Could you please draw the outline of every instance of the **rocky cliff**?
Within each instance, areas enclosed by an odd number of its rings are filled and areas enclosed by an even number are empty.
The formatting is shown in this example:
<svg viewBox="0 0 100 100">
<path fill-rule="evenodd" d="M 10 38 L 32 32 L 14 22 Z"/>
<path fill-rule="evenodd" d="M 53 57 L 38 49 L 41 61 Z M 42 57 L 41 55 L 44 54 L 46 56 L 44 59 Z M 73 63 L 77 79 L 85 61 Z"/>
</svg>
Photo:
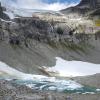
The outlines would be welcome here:
<svg viewBox="0 0 100 100">
<path fill-rule="evenodd" d="M 4 12 L 3 14 L 3 10 L 6 10 L 6 8 L 2 7 L 0 2 L 0 18 L 2 18 L 8 20 L 9 20 L 9 18 Z"/>
<path fill-rule="evenodd" d="M 61 12 L 66 14 L 67 13 L 72 13 L 85 14 L 90 13 L 88 12 L 96 10 L 100 8 L 100 0 L 81 0 L 79 4 L 74 7 L 72 7 L 62 10 Z"/>
<path fill-rule="evenodd" d="M 32 73 L 41 74 L 41 72 L 39 69 L 39 67 L 46 66 L 53 66 L 56 64 L 56 60 L 55 57 L 61 57 L 67 60 L 80 60 L 88 62 L 99 63 L 100 63 L 100 46 L 99 42 L 100 42 L 99 34 L 77 34 L 76 30 L 78 29 L 72 26 L 75 26 L 75 23 L 72 21 L 68 21 L 71 20 L 68 18 L 67 20 L 66 18 L 63 20 L 61 15 L 60 17 L 56 15 L 54 20 L 43 19 L 38 17 L 21 17 L 13 19 L 9 21 L 8 21 L 4 19 L 6 18 L 1 16 L 0 23 L 0 60 L 17 69 L 18 70 L 29 73 Z M 52 19 L 55 17 L 53 16 L 51 18 Z M 0 12 L 3 14 L 4 14 L 2 11 Z M 49 13 L 49 17 L 50 19 L 50 14 Z M 48 17 L 46 14 L 45 17 L 47 16 Z M 56 19 L 59 18 L 59 20 Z"/>
<path fill-rule="evenodd" d="M 76 6 L 83 7 L 81 6 L 86 6 L 90 8 L 91 9 L 93 9 L 100 8 L 100 1 L 98 0 L 83 0 Z"/>
</svg>

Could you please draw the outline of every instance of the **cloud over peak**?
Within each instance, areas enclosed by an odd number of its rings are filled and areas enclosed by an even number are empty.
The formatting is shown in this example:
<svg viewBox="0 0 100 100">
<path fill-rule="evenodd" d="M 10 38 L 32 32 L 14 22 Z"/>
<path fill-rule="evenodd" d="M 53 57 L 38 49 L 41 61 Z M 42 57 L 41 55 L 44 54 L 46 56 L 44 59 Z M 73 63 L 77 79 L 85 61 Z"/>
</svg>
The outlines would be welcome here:
<svg viewBox="0 0 100 100">
<path fill-rule="evenodd" d="M 2 4 L 12 6 L 18 8 L 33 9 L 49 10 L 58 11 L 65 8 L 76 5 L 76 3 L 72 2 L 71 3 L 65 2 L 59 2 L 59 0 L 54 0 L 54 2 L 48 3 L 49 0 L 0 0 L 2 3 Z"/>
</svg>

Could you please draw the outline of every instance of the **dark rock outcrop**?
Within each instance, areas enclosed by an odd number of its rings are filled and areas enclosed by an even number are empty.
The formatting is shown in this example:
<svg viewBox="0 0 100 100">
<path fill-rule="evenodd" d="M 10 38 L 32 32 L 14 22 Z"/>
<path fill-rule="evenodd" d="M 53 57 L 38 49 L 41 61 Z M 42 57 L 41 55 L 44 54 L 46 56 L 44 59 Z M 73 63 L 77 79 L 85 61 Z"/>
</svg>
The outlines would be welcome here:
<svg viewBox="0 0 100 100">
<path fill-rule="evenodd" d="M 82 0 L 77 6 L 81 7 L 84 6 L 82 7 L 86 6 L 91 9 L 99 8 L 100 6 L 100 1 L 98 0 Z"/>
<path fill-rule="evenodd" d="M 2 12 L 7 9 L 1 6 L 1 1 L 0 3 L 0 18 L 7 20 L 11 20 L 10 19 L 5 13 Z"/>
<path fill-rule="evenodd" d="M 66 14 L 67 13 L 75 13 L 82 14 L 86 14 L 91 11 L 94 10 L 96 10 L 100 8 L 100 0 L 81 0 L 81 2 L 77 5 L 73 7 L 68 8 L 61 11 L 61 12 Z"/>
<path fill-rule="evenodd" d="M 1 2 L 0 5 L 0 16 L 2 19 L 3 15 L 3 11 L 1 6 Z"/>
</svg>

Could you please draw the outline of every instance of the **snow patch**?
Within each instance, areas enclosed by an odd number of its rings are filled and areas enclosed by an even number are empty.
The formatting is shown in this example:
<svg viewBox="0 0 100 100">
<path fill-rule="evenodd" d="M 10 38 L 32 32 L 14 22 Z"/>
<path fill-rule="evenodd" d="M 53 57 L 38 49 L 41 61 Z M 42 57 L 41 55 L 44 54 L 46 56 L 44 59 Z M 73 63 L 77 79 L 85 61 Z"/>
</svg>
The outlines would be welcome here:
<svg viewBox="0 0 100 100">
<path fill-rule="evenodd" d="M 40 75 L 36 75 L 28 74 L 24 73 L 12 68 L 6 64 L 0 61 L 0 76 L 5 77 L 3 78 L 9 77 L 15 79 L 22 79 L 26 80 L 35 79 L 41 80 L 42 79 L 48 79 L 48 77 Z M 53 79 L 53 78 L 52 77 L 52 79 Z"/>
<path fill-rule="evenodd" d="M 11 79 L 9 78 L 14 79 L 22 80 L 22 84 L 24 84 L 25 81 L 25 85 L 31 88 L 35 88 L 41 90 L 45 89 L 46 88 L 48 90 L 54 90 L 63 91 L 65 89 L 72 90 L 80 88 L 84 87 L 83 86 L 73 81 L 69 80 L 61 80 L 57 79 L 54 77 L 48 77 L 41 75 L 35 75 L 23 73 L 19 71 L 17 71 L 17 70 L 10 67 L 6 64 L 0 61 L 0 76 L 1 76 L 6 79 L 6 78 L 10 77 L 8 78 Z M 38 85 L 38 84 L 42 84 L 43 85 Z M 20 80 L 19 83 L 21 83 Z M 28 81 L 28 85 L 27 83 Z M 36 86 L 37 85 L 39 86 Z"/>
<path fill-rule="evenodd" d="M 97 92 L 100 92 L 100 89 L 96 89 Z"/>
<path fill-rule="evenodd" d="M 4 11 L 4 13 L 8 15 L 10 19 L 14 19 L 15 17 L 14 13 L 13 13 L 9 11 Z"/>
<path fill-rule="evenodd" d="M 5 20 L 1 18 L 0 19 L 2 22 L 10 23 L 14 23 L 16 22 L 10 21 Z"/>
<path fill-rule="evenodd" d="M 0 61 L 0 78 L 7 79 L 7 80 L 14 79 L 18 79 L 14 81 L 16 84 L 20 84 L 28 86 L 30 88 L 38 90 L 44 90 L 57 91 L 61 92 L 68 91 L 73 91 L 74 93 L 74 89 L 77 93 L 77 91 L 90 92 L 85 90 L 84 91 L 84 86 L 74 81 L 70 80 L 66 80 L 58 79 L 54 77 L 49 77 L 41 75 L 27 74 L 19 71 L 13 68 L 12 68 L 6 64 Z M 100 89 L 95 90 L 98 92 L 99 90 Z"/>
<path fill-rule="evenodd" d="M 56 56 L 57 62 L 56 60 L 56 65 L 52 67 L 46 68 L 46 71 L 49 72 L 59 73 L 59 76 L 68 77 L 69 77 L 84 76 L 98 74 L 96 73 L 100 73 L 100 64 L 94 64 L 86 62 L 78 61 L 67 61 L 61 58 L 57 57 Z"/>
</svg>

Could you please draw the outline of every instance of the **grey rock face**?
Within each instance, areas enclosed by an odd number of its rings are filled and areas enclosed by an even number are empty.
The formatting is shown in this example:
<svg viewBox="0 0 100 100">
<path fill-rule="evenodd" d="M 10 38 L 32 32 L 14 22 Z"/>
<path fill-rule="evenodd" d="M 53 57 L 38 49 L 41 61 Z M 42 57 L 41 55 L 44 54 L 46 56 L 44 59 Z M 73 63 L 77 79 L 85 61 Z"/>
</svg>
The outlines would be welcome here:
<svg viewBox="0 0 100 100">
<path fill-rule="evenodd" d="M 82 0 L 78 6 L 81 6 L 88 5 L 91 9 L 100 8 L 100 1 L 98 0 Z"/>
<path fill-rule="evenodd" d="M 100 7 L 100 0 L 81 0 L 81 2 L 77 5 L 75 7 L 71 7 L 63 10 L 61 12 L 66 14 L 67 13 L 72 13 L 85 14 L 90 11 L 93 10 L 99 9 Z"/>
<path fill-rule="evenodd" d="M 54 31 L 50 22 L 45 21 L 38 18 L 30 17 L 31 18 L 26 17 L 24 18 L 17 18 L 11 21 L 6 21 L 2 19 L 0 21 L 0 39 L 6 41 L 8 43 L 16 45 L 23 45 L 23 44 L 27 47 L 29 46 L 30 42 L 28 41 L 33 40 L 34 40 L 47 43 L 49 41 L 53 39 L 55 34 L 54 34 L 53 30 Z"/>
<path fill-rule="evenodd" d="M 1 1 L 0 4 L 0 18 L 8 20 L 10 20 L 8 16 L 4 13 L 3 12 L 3 11 L 5 8 L 1 6 Z"/>
</svg>

